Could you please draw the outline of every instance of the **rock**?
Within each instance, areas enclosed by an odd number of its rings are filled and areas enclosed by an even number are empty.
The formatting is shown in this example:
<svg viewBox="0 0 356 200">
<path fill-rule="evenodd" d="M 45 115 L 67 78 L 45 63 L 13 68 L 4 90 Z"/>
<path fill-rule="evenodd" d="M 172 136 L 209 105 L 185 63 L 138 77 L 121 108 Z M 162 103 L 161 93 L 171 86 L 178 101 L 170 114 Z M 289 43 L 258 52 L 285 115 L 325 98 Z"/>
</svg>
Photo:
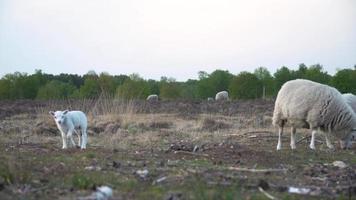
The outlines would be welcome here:
<svg viewBox="0 0 356 200">
<path fill-rule="evenodd" d="M 88 166 L 84 168 L 85 170 L 92 171 L 101 171 L 101 167 L 97 166 Z"/>
<path fill-rule="evenodd" d="M 100 186 L 102 187 L 98 187 L 96 192 L 95 193 L 95 199 L 98 200 L 107 200 L 111 198 L 113 194 L 113 192 L 111 188 L 107 186 Z"/>
<path fill-rule="evenodd" d="M 342 161 L 335 161 L 331 164 L 333 164 L 333 166 L 338 167 L 341 169 L 345 168 L 348 166 Z"/>
<path fill-rule="evenodd" d="M 143 169 L 145 170 L 137 170 L 136 173 L 138 175 L 142 178 L 146 178 L 149 172 L 147 169 Z"/>
</svg>

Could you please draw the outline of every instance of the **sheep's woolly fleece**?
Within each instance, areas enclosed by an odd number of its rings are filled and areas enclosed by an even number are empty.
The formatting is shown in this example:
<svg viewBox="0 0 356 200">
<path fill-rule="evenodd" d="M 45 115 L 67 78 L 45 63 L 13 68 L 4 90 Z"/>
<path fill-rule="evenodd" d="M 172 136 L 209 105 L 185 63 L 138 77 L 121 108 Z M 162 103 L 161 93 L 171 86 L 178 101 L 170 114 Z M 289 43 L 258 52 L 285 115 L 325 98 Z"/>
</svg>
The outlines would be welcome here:
<svg viewBox="0 0 356 200">
<path fill-rule="evenodd" d="M 277 96 L 273 118 L 273 125 L 280 125 L 286 121 L 293 126 L 301 128 L 301 127 L 314 129 L 319 128 L 323 131 L 333 132 L 350 131 L 356 127 L 356 117 L 350 106 L 345 101 L 340 93 L 335 88 L 306 80 L 299 79 L 286 82 L 282 87 Z M 339 135 L 341 137 L 345 136 Z"/>
</svg>

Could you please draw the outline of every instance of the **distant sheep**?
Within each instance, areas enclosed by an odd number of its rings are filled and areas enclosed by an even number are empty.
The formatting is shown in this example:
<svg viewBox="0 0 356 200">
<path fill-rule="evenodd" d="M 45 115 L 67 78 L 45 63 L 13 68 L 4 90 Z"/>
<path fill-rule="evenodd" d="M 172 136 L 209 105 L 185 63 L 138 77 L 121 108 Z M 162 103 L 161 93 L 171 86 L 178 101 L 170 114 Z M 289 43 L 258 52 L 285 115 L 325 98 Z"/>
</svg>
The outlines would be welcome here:
<svg viewBox="0 0 356 200">
<path fill-rule="evenodd" d="M 215 100 L 211 97 L 208 97 L 207 100 L 209 102 L 213 102 Z"/>
<path fill-rule="evenodd" d="M 79 140 L 78 145 L 79 145 L 81 149 L 86 149 L 87 139 L 87 118 L 85 114 L 81 111 L 70 111 L 67 110 L 63 111 L 57 111 L 55 112 L 51 111 L 49 112 L 53 117 L 57 125 L 57 126 L 61 133 L 63 144 L 62 148 L 65 149 L 67 148 L 67 140 L 70 140 L 73 146 L 75 146 L 76 145 L 73 139 L 73 132 L 75 132 L 78 136 Z M 76 129 L 79 129 L 80 133 L 77 132 Z"/>
<path fill-rule="evenodd" d="M 343 94 L 343 96 L 346 101 L 351 107 L 356 114 L 356 95 L 354 95 L 350 93 L 345 93 L 347 94 Z"/>
<path fill-rule="evenodd" d="M 306 80 L 300 79 L 285 82 L 278 93 L 273 114 L 273 125 L 278 126 L 279 128 L 279 135 L 277 147 L 277 151 L 281 149 L 281 139 L 284 125 L 287 123 L 291 126 L 291 141 L 290 145 L 292 149 L 296 149 L 295 140 L 295 136 L 296 128 L 308 128 L 312 130 L 312 136 L 310 144 L 310 149 L 315 149 L 315 135 L 318 131 L 322 131 L 325 136 L 328 148 L 334 148 L 329 137 L 331 133 L 340 139 L 340 144 L 342 148 L 349 148 L 351 145 L 352 134 L 356 132 L 356 116 L 355 114 L 339 92 L 334 88 L 329 86 Z"/>
<path fill-rule="evenodd" d="M 157 102 L 159 100 L 158 95 L 154 94 L 152 94 L 148 96 L 146 100 L 150 102 Z"/>
<path fill-rule="evenodd" d="M 218 92 L 215 97 L 216 102 L 217 101 L 224 100 L 229 100 L 229 96 L 227 91 L 220 91 L 222 92 Z"/>
</svg>

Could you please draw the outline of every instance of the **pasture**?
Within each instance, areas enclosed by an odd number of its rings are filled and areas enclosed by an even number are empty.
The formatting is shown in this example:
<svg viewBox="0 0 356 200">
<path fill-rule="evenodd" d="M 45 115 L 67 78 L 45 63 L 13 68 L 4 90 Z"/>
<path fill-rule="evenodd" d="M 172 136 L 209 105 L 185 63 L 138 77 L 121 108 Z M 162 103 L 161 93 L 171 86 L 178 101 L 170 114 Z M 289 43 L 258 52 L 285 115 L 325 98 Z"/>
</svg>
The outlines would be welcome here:
<svg viewBox="0 0 356 200">
<path fill-rule="evenodd" d="M 271 124 L 274 102 L 269 100 L 232 101 L 224 102 L 190 101 L 162 101 L 158 102 L 132 101 L 127 102 L 102 98 L 96 100 L 56 101 L 1 101 L 0 106 L 0 199 L 88 199 L 98 186 L 105 185 L 113 188 L 113 199 L 288 199 L 356 199 L 356 170 L 355 143 L 351 150 L 341 150 L 334 137 L 335 151 L 327 150 L 324 137 L 317 135 L 316 151 L 309 150 L 309 139 L 310 133 L 306 130 L 297 129 L 297 150 L 291 150 L 289 145 L 290 139 L 288 127 L 283 136 L 282 151 L 276 151 L 277 139 L 277 131 Z M 87 113 L 89 122 L 87 149 L 71 148 L 62 151 L 60 134 L 48 110 L 78 109 Z M 347 166 L 335 166 L 334 161 L 342 161 Z"/>
</svg>

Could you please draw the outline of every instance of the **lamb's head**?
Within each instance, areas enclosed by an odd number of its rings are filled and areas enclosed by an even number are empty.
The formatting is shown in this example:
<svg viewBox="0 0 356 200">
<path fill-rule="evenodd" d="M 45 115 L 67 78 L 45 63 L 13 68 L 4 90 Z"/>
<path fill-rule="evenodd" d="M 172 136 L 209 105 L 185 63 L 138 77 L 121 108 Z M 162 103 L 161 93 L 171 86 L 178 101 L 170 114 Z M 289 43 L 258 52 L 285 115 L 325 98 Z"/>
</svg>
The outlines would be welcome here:
<svg viewBox="0 0 356 200">
<path fill-rule="evenodd" d="M 356 136 L 356 129 L 353 129 L 353 130 L 345 132 L 344 136 L 341 138 L 339 142 L 340 142 L 340 147 L 343 149 L 350 149 L 352 146 L 352 141 Z"/>
<path fill-rule="evenodd" d="M 51 111 L 49 112 L 53 117 L 56 123 L 60 125 L 64 122 L 66 115 L 68 112 L 68 110 L 64 110 L 66 111 L 54 111 L 56 112 Z"/>
</svg>

